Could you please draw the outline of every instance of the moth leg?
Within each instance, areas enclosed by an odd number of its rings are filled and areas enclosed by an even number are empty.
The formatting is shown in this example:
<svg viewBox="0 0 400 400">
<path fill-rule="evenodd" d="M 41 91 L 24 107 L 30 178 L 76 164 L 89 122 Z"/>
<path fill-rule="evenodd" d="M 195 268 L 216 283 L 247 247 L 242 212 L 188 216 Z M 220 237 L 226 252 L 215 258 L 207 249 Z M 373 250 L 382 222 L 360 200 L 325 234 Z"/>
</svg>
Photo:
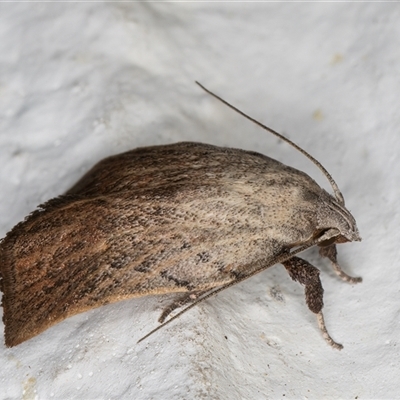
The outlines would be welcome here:
<svg viewBox="0 0 400 400">
<path fill-rule="evenodd" d="M 323 305 L 323 293 L 324 291 L 319 277 L 320 271 L 305 260 L 297 257 L 294 257 L 282 263 L 288 272 L 291 278 L 296 281 L 305 286 L 305 292 L 306 302 L 310 310 L 317 315 L 318 324 L 322 334 L 327 343 L 333 347 L 340 350 L 344 347 L 333 340 L 329 334 L 325 325 L 322 311 Z"/>
<path fill-rule="evenodd" d="M 325 257 L 329 259 L 336 274 L 344 281 L 348 282 L 352 284 L 358 283 L 362 281 L 362 277 L 353 277 L 346 274 L 341 268 L 337 262 L 337 252 L 336 245 L 332 244 L 328 246 L 320 247 L 320 248 L 319 252 L 322 257 Z"/>
<path fill-rule="evenodd" d="M 163 323 L 170 313 L 174 311 L 175 309 L 183 306 L 194 301 L 199 297 L 205 293 L 207 292 L 205 291 L 198 291 L 196 292 L 192 292 L 186 293 L 175 300 L 165 308 L 164 309 L 161 315 L 158 320 L 161 323 Z"/>
</svg>

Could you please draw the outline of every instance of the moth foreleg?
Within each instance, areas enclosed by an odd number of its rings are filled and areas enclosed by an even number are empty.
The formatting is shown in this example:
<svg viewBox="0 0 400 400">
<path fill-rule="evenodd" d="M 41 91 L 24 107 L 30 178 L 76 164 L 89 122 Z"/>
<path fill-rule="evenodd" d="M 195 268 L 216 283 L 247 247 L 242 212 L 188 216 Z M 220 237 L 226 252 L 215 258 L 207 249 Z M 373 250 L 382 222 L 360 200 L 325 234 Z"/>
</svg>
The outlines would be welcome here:
<svg viewBox="0 0 400 400">
<path fill-rule="evenodd" d="M 174 310 L 183 306 L 196 300 L 202 295 L 207 292 L 205 291 L 195 291 L 193 292 L 185 293 L 185 294 L 177 298 L 170 304 L 166 307 L 164 309 L 161 315 L 158 320 L 161 323 L 163 323 L 170 313 L 174 311 Z"/>
<path fill-rule="evenodd" d="M 328 246 L 320 247 L 320 248 L 319 252 L 322 257 L 325 257 L 329 259 L 336 274 L 344 281 L 348 282 L 352 284 L 358 283 L 362 281 L 362 277 L 353 277 L 346 274 L 341 268 L 337 262 L 337 252 L 336 245 L 332 244 Z"/>
<path fill-rule="evenodd" d="M 323 293 L 324 291 L 319 277 L 320 271 L 305 260 L 297 257 L 294 257 L 282 263 L 288 272 L 291 278 L 296 281 L 305 286 L 305 292 L 306 302 L 310 310 L 317 315 L 319 327 L 325 340 L 333 347 L 340 350 L 344 347 L 332 339 L 327 330 L 325 325 L 322 311 L 323 305 Z"/>
</svg>

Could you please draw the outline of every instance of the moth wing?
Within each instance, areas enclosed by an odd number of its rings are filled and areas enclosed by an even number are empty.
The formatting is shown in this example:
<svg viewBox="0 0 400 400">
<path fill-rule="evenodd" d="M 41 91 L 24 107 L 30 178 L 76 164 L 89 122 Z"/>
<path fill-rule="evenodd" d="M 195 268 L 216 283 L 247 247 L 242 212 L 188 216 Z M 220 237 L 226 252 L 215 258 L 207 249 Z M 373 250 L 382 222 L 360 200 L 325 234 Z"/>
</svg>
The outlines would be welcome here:
<svg viewBox="0 0 400 400">
<path fill-rule="evenodd" d="M 115 301 L 152 294 L 205 290 L 227 283 L 235 279 L 238 267 L 249 264 L 248 250 L 259 257 L 266 255 L 260 253 L 261 236 L 248 232 L 247 236 L 238 239 L 235 229 L 240 227 L 218 207 L 218 198 L 209 197 L 206 204 L 198 205 L 194 213 L 192 204 L 181 201 L 177 197 L 185 197 L 185 190 L 174 196 L 176 204 L 166 196 L 156 202 L 152 198 L 126 199 L 111 196 L 86 199 L 68 196 L 50 201 L 13 229 L 0 244 L 0 253 L 6 345 L 15 345 L 41 332 L 56 323 L 74 314 Z M 246 235 L 246 226 L 241 226 L 242 234 Z M 198 197 L 192 192 L 192 203 Z M 211 213 L 212 206 L 218 208 Z"/>
</svg>

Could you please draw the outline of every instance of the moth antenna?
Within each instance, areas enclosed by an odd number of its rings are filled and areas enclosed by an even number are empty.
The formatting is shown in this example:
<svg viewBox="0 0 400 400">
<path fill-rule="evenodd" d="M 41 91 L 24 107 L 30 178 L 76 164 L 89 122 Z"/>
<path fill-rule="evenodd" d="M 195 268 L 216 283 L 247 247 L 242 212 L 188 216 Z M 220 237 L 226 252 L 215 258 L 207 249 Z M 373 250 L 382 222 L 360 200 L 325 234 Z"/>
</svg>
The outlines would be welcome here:
<svg viewBox="0 0 400 400">
<path fill-rule="evenodd" d="M 175 315 L 152 330 L 140 339 L 139 339 L 137 343 L 141 342 L 162 328 L 169 324 L 200 303 L 206 300 L 222 291 L 243 281 L 253 276 L 275 264 L 283 262 L 291 258 L 295 255 L 315 245 L 317 241 L 313 241 L 306 245 L 302 246 L 291 252 L 282 255 L 277 257 L 266 265 L 264 265 L 258 268 L 250 274 L 242 277 L 240 277 L 236 280 L 214 290 L 204 295 L 193 302 L 193 303 L 186 307 Z"/>
<path fill-rule="evenodd" d="M 336 199 L 343 205 L 345 204 L 343 196 L 338 186 L 332 177 L 319 161 L 317 160 L 306 151 L 292 141 L 276 131 L 270 128 L 256 120 L 240 110 L 223 99 L 219 96 L 209 90 L 197 81 L 194 82 L 201 87 L 205 91 L 238 113 L 262 128 L 266 130 L 279 138 L 289 144 L 300 152 L 310 160 L 318 167 L 328 180 L 334 192 Z"/>
</svg>

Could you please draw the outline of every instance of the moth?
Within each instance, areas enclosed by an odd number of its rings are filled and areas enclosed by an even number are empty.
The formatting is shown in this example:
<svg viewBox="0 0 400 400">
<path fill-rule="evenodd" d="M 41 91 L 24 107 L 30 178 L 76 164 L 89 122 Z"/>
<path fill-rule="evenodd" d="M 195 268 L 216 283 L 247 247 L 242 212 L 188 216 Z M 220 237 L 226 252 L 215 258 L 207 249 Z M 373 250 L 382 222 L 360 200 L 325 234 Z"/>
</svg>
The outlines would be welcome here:
<svg viewBox="0 0 400 400">
<path fill-rule="evenodd" d="M 336 244 L 361 240 L 355 220 L 344 204 L 343 196 L 332 178 L 318 161 L 283 136 L 251 118 L 199 84 L 206 91 L 246 117 L 294 146 L 313 161 L 325 174 L 332 186 L 334 195 L 328 193 L 306 174 L 256 152 L 188 142 L 139 148 L 104 159 L 96 165 L 66 193 L 43 204 L 10 231 L 0 243 L 0 267 L 5 344 L 11 347 L 29 339 L 68 317 L 110 303 L 142 296 L 178 293 L 176 299 L 163 310 L 159 322 L 168 323 L 192 306 L 218 292 L 278 263 L 283 264 L 292 279 L 305 286 L 305 296 L 309 309 L 317 315 L 319 326 L 326 341 L 339 350 L 342 346 L 331 338 L 325 326 L 322 312 L 323 292 L 318 269 L 296 254 L 313 246 L 319 246 L 321 256 L 330 259 L 337 276 L 353 284 L 362 280 L 344 273 L 337 262 Z M 164 322 L 171 312 L 186 305 L 186 309 Z"/>
</svg>

